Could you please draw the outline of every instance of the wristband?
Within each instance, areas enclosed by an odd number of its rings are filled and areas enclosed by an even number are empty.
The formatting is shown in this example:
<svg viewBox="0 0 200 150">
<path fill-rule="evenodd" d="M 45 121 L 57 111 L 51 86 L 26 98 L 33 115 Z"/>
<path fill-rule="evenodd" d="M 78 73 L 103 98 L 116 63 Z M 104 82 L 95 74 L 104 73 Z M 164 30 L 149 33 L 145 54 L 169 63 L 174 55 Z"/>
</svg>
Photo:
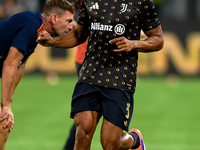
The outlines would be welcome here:
<svg viewBox="0 0 200 150">
<path fill-rule="evenodd" d="M 0 104 L 2 104 L 2 98 L 0 101 Z M 11 99 L 11 104 L 12 102 L 12 97 Z"/>
</svg>

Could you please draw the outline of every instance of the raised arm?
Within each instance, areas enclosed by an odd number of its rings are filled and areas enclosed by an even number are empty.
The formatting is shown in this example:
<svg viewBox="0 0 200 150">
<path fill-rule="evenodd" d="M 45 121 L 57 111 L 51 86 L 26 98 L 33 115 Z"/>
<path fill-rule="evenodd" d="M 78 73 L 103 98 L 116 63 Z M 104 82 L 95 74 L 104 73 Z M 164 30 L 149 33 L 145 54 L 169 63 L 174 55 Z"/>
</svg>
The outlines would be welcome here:
<svg viewBox="0 0 200 150">
<path fill-rule="evenodd" d="M 44 46 L 49 46 L 63 48 L 67 48 L 76 46 L 85 42 L 89 34 L 89 32 L 88 28 L 85 27 L 77 24 L 75 29 L 66 34 L 67 35 L 52 38 L 48 32 L 46 31 L 41 32 L 37 40 L 37 44 L 38 43 Z"/>
<path fill-rule="evenodd" d="M 161 26 L 158 26 L 158 27 L 149 31 L 147 31 L 143 32 L 147 35 L 147 38 L 144 40 L 129 40 L 124 37 L 121 37 L 110 40 L 111 45 L 112 44 L 116 44 L 118 48 L 118 49 L 114 50 L 117 52 L 127 51 L 127 52 L 132 50 L 142 52 L 150 52 L 157 51 L 163 48 L 164 42 L 163 34 L 162 31 Z"/>
</svg>

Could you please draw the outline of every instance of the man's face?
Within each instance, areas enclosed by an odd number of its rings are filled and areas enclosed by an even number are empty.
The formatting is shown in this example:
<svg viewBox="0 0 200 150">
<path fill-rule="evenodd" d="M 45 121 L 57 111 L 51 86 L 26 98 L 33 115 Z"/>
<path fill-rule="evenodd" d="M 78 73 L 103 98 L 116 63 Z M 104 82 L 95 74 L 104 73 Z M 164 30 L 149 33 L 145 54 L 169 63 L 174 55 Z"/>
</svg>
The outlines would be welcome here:
<svg viewBox="0 0 200 150">
<path fill-rule="evenodd" d="M 54 32 L 55 30 L 55 35 L 53 36 L 60 36 L 65 34 L 71 30 L 74 29 L 73 22 L 72 24 L 74 17 L 73 13 L 69 12 L 71 11 L 66 11 L 62 17 L 59 17 L 57 16 L 56 22 L 53 27 Z"/>
</svg>

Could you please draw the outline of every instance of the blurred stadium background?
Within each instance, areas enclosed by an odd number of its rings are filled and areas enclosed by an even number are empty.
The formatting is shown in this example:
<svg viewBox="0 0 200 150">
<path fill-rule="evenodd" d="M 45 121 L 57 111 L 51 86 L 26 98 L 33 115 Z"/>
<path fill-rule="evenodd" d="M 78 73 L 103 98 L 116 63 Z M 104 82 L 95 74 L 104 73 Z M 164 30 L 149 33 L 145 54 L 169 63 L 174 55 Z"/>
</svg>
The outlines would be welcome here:
<svg viewBox="0 0 200 150">
<path fill-rule="evenodd" d="M 138 80 L 135 96 L 135 108 L 130 128 L 136 127 L 142 131 L 148 150 L 200 150 L 200 112 L 199 108 L 200 104 L 200 52 L 200 0 L 154 0 L 157 6 L 157 10 L 161 21 L 165 39 L 165 46 L 160 52 L 139 55 Z M 73 122 L 69 117 L 71 96 L 77 79 L 74 60 L 74 48 L 68 49 L 46 48 L 39 45 L 34 54 L 30 57 L 26 67 L 26 72 L 14 94 L 12 106 L 15 117 L 15 126 L 11 133 L 7 143 L 6 150 L 61 150 L 63 147 L 68 136 L 70 128 Z M 18 12 L 28 10 L 41 12 L 47 0 L 0 0 L 0 20 Z M 92 141 L 92 149 L 101 150 L 100 139 L 100 123 Z"/>
</svg>

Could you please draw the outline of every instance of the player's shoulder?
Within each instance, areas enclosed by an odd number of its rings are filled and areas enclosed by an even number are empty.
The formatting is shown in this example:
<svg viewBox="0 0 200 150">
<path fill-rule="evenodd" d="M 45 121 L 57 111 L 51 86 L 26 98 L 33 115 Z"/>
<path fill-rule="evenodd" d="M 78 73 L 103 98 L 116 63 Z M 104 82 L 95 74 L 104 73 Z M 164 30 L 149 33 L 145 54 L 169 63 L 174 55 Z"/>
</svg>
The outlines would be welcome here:
<svg viewBox="0 0 200 150">
<path fill-rule="evenodd" d="M 153 0 L 138 0 L 138 2 L 136 3 L 138 3 L 141 10 L 142 11 L 150 11 L 154 9 L 155 9 L 155 4 Z"/>
<path fill-rule="evenodd" d="M 14 15 L 13 14 L 12 18 L 24 19 L 23 18 L 25 19 L 30 18 L 37 18 L 38 14 L 38 13 L 30 11 L 23 11 L 25 12 L 21 12 Z"/>
<path fill-rule="evenodd" d="M 154 4 L 154 0 L 138 0 L 141 4 L 150 5 Z"/>
<path fill-rule="evenodd" d="M 12 20 L 18 22 L 21 26 L 25 26 L 29 27 L 27 26 L 31 27 L 36 26 L 40 26 L 42 21 L 41 20 L 39 15 L 40 14 L 35 12 L 29 11 L 24 11 L 26 12 L 21 12 L 12 16 L 11 19 Z"/>
</svg>

